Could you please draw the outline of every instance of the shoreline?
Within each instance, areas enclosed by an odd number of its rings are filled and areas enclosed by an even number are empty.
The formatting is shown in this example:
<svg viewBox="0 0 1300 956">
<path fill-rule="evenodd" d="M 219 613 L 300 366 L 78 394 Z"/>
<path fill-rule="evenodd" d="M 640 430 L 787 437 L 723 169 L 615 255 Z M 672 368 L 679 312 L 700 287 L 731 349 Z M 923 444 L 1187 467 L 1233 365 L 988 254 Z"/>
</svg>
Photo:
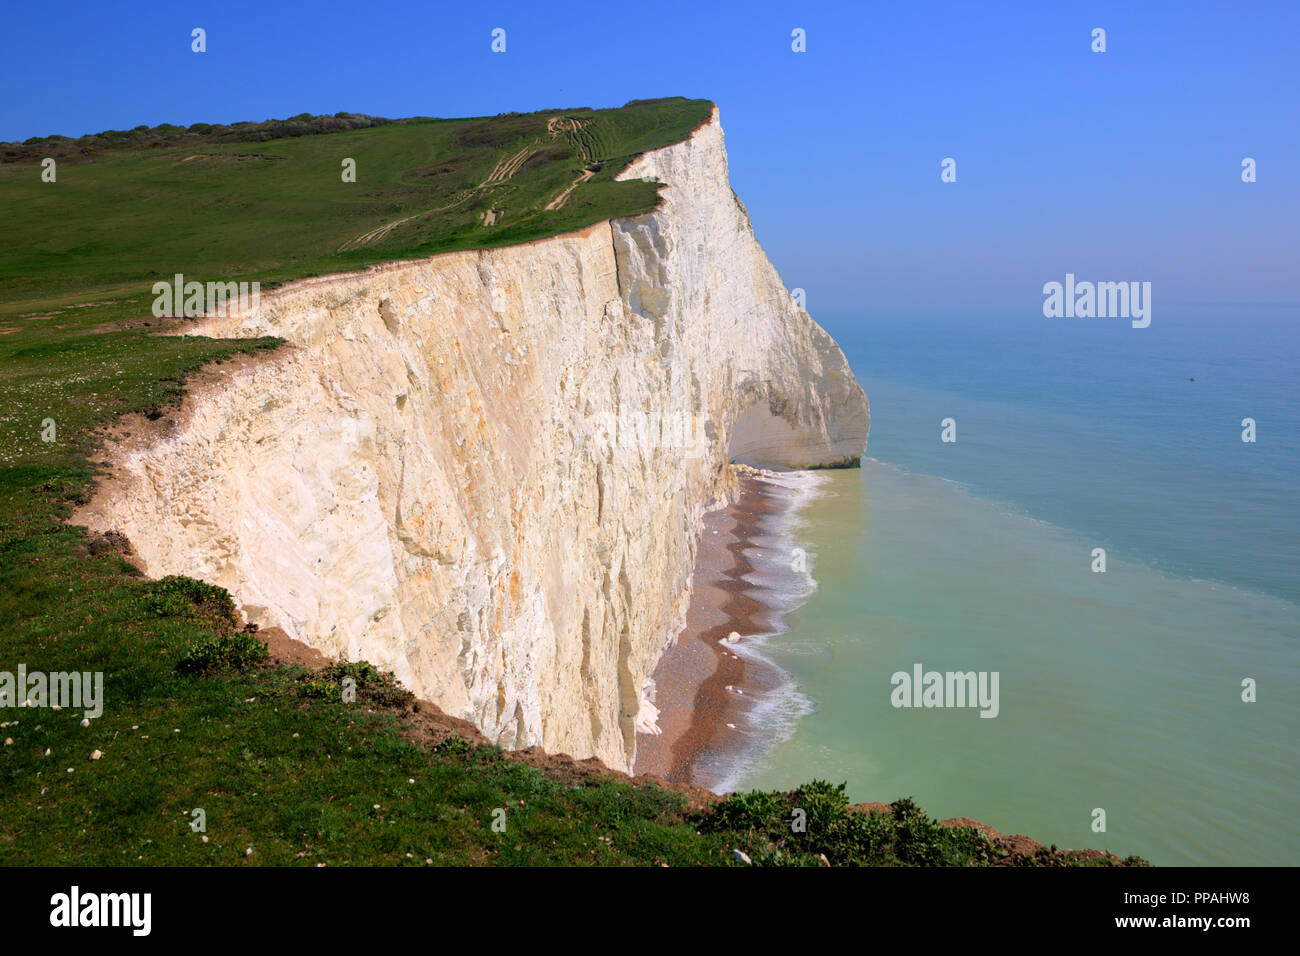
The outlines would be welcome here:
<svg viewBox="0 0 1300 956">
<path fill-rule="evenodd" d="M 783 612 L 761 600 L 764 589 L 744 579 L 758 570 L 745 552 L 760 547 L 755 539 L 771 534 L 763 519 L 783 513 L 790 505 L 759 474 L 740 474 L 740 497 L 735 503 L 706 515 L 698 552 L 685 628 L 665 651 L 652 676 L 660 734 L 638 733 L 635 774 L 654 774 L 674 783 L 691 784 L 721 793 L 723 778 L 716 768 L 717 762 L 742 755 L 756 744 L 746 719 L 765 694 L 781 686 L 784 676 L 776 666 L 754 656 L 738 654 L 728 638 L 734 631 L 741 640 L 773 633 Z"/>
</svg>

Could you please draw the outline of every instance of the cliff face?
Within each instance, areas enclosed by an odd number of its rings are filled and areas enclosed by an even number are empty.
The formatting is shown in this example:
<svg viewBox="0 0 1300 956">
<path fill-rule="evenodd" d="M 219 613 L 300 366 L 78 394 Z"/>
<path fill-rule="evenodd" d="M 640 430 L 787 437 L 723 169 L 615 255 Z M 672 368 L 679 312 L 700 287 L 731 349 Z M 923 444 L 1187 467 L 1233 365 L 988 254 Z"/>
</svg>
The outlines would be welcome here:
<svg viewBox="0 0 1300 956">
<path fill-rule="evenodd" d="M 277 626 L 323 652 L 390 668 L 414 693 L 475 724 L 502 746 L 598 757 L 612 768 L 632 767 L 636 729 L 655 720 L 643 692 L 661 652 L 682 627 L 702 515 L 736 493 L 727 461 L 787 467 L 852 464 L 865 448 L 867 403 L 836 344 L 796 305 L 753 237 L 747 215 L 730 189 L 717 111 L 688 141 L 641 156 L 621 178 L 651 177 L 668 184 L 658 211 L 523 246 L 459 253 L 294 284 L 266 297 L 253 313 L 197 323 L 194 333 L 221 336 L 280 335 L 294 346 L 270 362 L 252 363 L 187 399 L 180 426 L 162 440 L 118 454 L 118 475 L 75 520 L 128 535 L 152 575 L 183 573 L 227 587 L 255 623 Z"/>
</svg>

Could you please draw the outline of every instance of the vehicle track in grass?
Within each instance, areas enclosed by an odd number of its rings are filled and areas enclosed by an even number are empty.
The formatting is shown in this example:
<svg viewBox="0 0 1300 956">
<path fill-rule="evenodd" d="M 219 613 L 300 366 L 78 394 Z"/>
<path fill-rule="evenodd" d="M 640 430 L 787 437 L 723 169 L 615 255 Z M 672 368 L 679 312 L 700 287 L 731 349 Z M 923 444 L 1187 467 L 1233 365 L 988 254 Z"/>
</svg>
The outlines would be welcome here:
<svg viewBox="0 0 1300 956">
<path fill-rule="evenodd" d="M 508 183 L 529 159 L 562 138 L 574 148 L 584 163 L 591 164 L 599 162 L 593 154 L 594 137 L 590 134 L 584 121 L 573 117 L 553 116 L 547 120 L 547 138 L 536 138 L 499 159 L 489 176 L 476 186 L 454 194 L 451 202 L 398 219 L 378 227 L 345 242 L 337 248 L 341 252 L 375 244 L 383 240 L 396 228 L 419 217 L 445 211 L 461 205 L 482 192 Z M 561 209 L 579 185 L 590 180 L 599 169 L 588 165 L 568 186 L 542 208 L 545 212 Z M 500 223 L 502 210 L 490 209 L 480 217 L 485 229 Z"/>
</svg>

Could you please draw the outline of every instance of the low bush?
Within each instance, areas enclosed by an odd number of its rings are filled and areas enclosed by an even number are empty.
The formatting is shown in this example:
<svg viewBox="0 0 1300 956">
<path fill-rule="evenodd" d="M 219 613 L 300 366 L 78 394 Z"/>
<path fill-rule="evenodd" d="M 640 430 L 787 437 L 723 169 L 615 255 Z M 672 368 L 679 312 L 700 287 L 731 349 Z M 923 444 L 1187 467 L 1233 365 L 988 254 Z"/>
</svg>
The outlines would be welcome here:
<svg viewBox="0 0 1300 956">
<path fill-rule="evenodd" d="M 391 672 L 383 672 L 368 662 L 361 661 L 352 663 L 335 663 L 303 678 L 301 685 L 301 693 L 308 698 L 339 701 L 343 699 L 344 682 L 350 679 L 355 683 L 356 701 L 380 708 L 402 708 L 414 700 L 414 695 L 401 686 Z"/>
<path fill-rule="evenodd" d="M 241 632 L 213 636 L 194 643 L 177 664 L 176 669 L 178 673 L 194 675 L 205 674 L 224 669 L 244 671 L 265 662 L 269 656 L 267 646 L 253 634 Z"/>
<path fill-rule="evenodd" d="M 210 624 L 219 631 L 234 630 L 239 624 L 239 616 L 232 598 L 225 589 L 188 577 L 177 575 L 170 575 L 157 582 L 151 589 L 147 606 L 157 617 L 179 617 L 191 620 L 201 620 Z"/>
</svg>

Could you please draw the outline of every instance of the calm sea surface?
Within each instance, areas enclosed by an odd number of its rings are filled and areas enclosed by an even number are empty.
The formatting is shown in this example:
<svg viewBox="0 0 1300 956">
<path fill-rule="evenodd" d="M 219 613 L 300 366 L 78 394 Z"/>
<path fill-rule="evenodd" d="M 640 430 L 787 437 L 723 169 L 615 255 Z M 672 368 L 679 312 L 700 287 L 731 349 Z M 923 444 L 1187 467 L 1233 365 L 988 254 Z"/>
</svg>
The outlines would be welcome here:
<svg viewBox="0 0 1300 956">
<path fill-rule="evenodd" d="M 749 730 L 760 747 L 720 777 L 731 787 L 786 787 L 813 777 L 846 782 L 855 802 L 912 796 L 933 816 L 965 816 L 1066 847 L 1098 846 L 1164 864 L 1295 864 L 1300 849 L 1300 514 L 1295 493 L 1300 467 L 1300 339 L 1285 323 L 1225 320 L 1133 330 L 1115 324 L 961 332 L 904 325 L 830 324 L 871 400 L 872 434 L 863 469 L 789 478 L 798 513 L 775 529 L 757 563 L 777 573 L 798 547 L 807 551 L 811 582 L 796 574 L 785 629 L 749 647 L 788 672 L 788 686 L 757 710 Z M 999 673 L 999 711 L 991 720 L 974 708 L 897 708 L 891 705 L 892 674 L 924 670 Z M 955 420 L 957 442 L 940 442 L 941 421 Z M 1257 681 L 1257 703 L 1242 702 L 1242 681 Z M 1242 442 L 1243 418 L 1256 421 L 1257 442 Z M 1096 547 L 1106 551 L 1106 572 L 1092 571 Z M 1105 833 L 1092 830 L 1098 808 L 1105 812 Z"/>
</svg>

